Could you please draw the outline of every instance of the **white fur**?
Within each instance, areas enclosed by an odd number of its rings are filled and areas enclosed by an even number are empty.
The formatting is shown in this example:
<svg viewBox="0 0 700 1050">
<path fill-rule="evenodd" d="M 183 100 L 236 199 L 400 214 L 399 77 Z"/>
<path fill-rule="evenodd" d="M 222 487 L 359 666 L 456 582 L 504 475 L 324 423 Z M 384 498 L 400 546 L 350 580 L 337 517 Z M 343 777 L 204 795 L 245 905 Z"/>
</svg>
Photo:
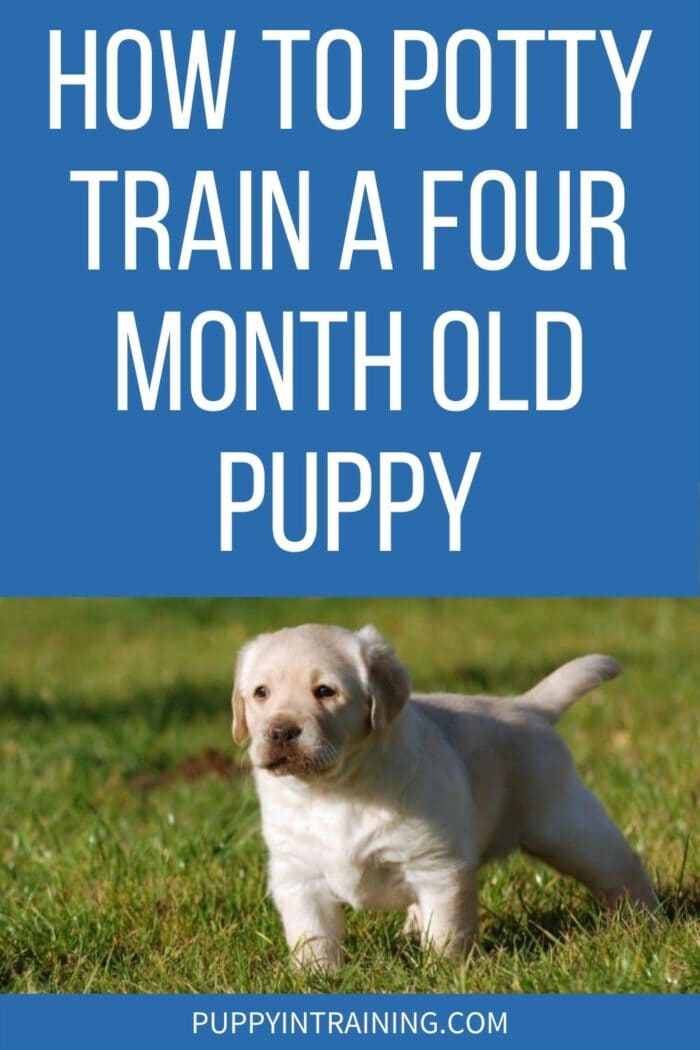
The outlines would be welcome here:
<svg viewBox="0 0 700 1050">
<path fill-rule="evenodd" d="M 619 672 L 615 662 L 604 656 L 587 656 L 563 666 L 519 699 L 503 700 L 442 694 L 409 696 L 409 677 L 389 646 L 371 627 L 355 634 L 341 629 L 307 625 L 255 638 L 239 655 L 234 692 L 234 736 L 241 742 L 250 730 L 255 780 L 261 803 L 263 834 L 270 853 L 270 888 L 284 924 L 287 941 L 297 963 L 333 966 L 341 960 L 344 902 L 355 908 L 405 909 L 408 930 L 420 933 L 424 943 L 452 953 L 462 952 L 472 941 L 477 925 L 476 871 L 481 864 L 520 848 L 580 880 L 607 902 L 625 895 L 648 908 L 656 907 L 656 896 L 640 861 L 594 795 L 581 783 L 565 744 L 550 724 L 580 695 Z M 280 746 L 270 740 L 270 727 L 293 728 L 299 735 Z M 313 696 L 320 682 L 337 691 L 331 698 Z M 263 684 L 269 693 L 261 700 L 253 692 Z"/>
</svg>

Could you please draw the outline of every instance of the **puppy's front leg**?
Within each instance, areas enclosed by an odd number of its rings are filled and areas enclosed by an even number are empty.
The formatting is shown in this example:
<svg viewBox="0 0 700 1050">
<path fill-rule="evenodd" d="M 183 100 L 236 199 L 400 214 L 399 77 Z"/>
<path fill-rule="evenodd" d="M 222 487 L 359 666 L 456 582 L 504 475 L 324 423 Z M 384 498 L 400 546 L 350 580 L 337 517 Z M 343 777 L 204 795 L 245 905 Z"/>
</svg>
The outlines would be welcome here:
<svg viewBox="0 0 700 1050">
<path fill-rule="evenodd" d="M 447 869 L 441 867 L 413 872 L 410 880 L 416 894 L 420 920 L 421 939 L 423 944 L 451 957 L 458 957 L 466 952 L 473 942 L 477 931 L 477 883 L 475 869 L 456 865 Z"/>
<path fill-rule="evenodd" d="M 341 904 L 333 897 L 324 880 L 317 878 L 292 880 L 275 878 L 274 873 L 271 882 L 271 891 L 283 923 L 287 943 L 291 951 L 293 964 L 298 968 L 317 967 L 328 970 L 336 969 L 341 960 L 341 945 L 344 927 L 344 918 Z"/>
</svg>

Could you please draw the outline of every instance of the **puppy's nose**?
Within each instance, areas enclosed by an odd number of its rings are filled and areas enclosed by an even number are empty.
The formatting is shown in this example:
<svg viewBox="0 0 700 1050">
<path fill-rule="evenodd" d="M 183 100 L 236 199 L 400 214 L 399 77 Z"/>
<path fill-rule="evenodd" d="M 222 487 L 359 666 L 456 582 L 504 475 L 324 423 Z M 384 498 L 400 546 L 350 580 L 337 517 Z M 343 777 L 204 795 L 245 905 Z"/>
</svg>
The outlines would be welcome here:
<svg viewBox="0 0 700 1050">
<path fill-rule="evenodd" d="M 301 734 L 301 728 L 296 724 L 289 722 L 278 722 L 270 725 L 267 731 L 268 738 L 275 743 L 289 743 Z"/>
</svg>

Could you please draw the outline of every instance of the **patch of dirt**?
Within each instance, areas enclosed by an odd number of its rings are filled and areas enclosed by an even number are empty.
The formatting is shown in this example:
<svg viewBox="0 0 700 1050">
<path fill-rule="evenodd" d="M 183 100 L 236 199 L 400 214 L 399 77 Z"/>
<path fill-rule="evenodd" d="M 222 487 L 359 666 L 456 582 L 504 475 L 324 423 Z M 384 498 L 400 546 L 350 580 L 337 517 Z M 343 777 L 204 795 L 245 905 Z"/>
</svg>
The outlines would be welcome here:
<svg viewBox="0 0 700 1050">
<path fill-rule="evenodd" d="M 132 790 L 146 791 L 168 784 L 179 781 L 194 782 L 210 775 L 215 776 L 222 780 L 229 780 L 244 773 L 245 765 L 215 748 L 206 748 L 198 753 L 184 758 L 174 766 L 168 769 L 155 771 L 142 771 L 131 776 L 127 783 Z"/>
</svg>

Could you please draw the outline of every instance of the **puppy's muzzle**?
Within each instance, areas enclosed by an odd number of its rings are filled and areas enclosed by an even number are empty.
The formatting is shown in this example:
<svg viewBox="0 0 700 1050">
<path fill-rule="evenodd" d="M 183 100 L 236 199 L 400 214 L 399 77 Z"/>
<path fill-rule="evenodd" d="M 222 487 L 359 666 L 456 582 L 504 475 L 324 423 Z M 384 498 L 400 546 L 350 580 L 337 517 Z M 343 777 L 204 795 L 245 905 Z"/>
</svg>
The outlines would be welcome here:
<svg viewBox="0 0 700 1050">
<path fill-rule="evenodd" d="M 291 771 L 290 766 L 297 764 L 299 757 L 298 749 L 296 743 L 302 732 L 301 727 L 294 722 L 288 720 L 272 722 L 265 730 L 263 736 L 266 746 L 267 756 L 263 767 L 271 771 L 284 772 Z"/>
<path fill-rule="evenodd" d="M 288 745 L 301 735 L 302 730 L 298 725 L 292 722 L 278 722 L 270 724 L 265 733 L 266 738 L 274 745 Z"/>
</svg>

